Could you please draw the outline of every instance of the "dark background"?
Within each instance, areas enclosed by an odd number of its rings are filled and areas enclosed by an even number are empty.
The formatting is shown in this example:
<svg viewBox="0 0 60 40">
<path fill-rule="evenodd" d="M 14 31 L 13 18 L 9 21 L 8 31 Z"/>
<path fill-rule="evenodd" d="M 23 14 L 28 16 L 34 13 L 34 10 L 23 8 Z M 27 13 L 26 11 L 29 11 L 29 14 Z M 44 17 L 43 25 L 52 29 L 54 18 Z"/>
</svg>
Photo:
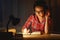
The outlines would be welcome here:
<svg viewBox="0 0 60 40">
<path fill-rule="evenodd" d="M 12 13 L 14 16 L 15 17 L 20 18 L 20 23 L 18 27 L 16 27 L 20 30 L 23 25 L 29 16 L 29 15 L 33 14 L 33 5 L 35 1 L 36 0 L 0 0 L 0 28 L 6 28 L 7 23 L 9 19 L 9 17 Z M 53 19 L 53 24 L 54 24 L 52 28 L 54 29 L 52 30 L 54 34 L 55 33 L 60 33 L 60 0 L 44 0 L 46 1 L 48 6 L 50 7 L 52 19 Z"/>
</svg>

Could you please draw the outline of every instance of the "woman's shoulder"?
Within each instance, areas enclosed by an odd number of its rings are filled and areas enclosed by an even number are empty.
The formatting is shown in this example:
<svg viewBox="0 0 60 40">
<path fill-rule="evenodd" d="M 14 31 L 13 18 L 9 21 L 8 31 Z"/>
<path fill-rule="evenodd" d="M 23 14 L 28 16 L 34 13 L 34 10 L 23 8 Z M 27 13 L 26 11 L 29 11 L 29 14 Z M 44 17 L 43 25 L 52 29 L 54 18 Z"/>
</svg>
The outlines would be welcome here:
<svg viewBox="0 0 60 40">
<path fill-rule="evenodd" d="M 34 19 L 34 15 L 33 14 L 29 16 L 29 19 L 33 20 Z"/>
</svg>

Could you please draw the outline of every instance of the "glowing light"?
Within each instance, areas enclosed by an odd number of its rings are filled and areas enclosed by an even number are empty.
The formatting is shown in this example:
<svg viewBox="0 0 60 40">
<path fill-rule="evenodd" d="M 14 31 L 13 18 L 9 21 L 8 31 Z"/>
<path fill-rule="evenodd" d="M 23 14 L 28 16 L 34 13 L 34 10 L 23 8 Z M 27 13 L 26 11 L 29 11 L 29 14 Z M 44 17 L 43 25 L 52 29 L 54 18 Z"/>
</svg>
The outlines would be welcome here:
<svg viewBox="0 0 60 40">
<path fill-rule="evenodd" d="M 8 29 L 8 32 L 12 32 L 13 34 L 14 36 L 16 32 L 16 29 Z"/>
<path fill-rule="evenodd" d="M 37 37 L 42 33 L 40 31 L 36 31 L 36 32 L 29 33 L 30 30 L 28 28 L 28 30 L 25 28 L 22 33 L 23 34 L 23 38 L 29 37 L 27 38 L 32 37 Z"/>
</svg>

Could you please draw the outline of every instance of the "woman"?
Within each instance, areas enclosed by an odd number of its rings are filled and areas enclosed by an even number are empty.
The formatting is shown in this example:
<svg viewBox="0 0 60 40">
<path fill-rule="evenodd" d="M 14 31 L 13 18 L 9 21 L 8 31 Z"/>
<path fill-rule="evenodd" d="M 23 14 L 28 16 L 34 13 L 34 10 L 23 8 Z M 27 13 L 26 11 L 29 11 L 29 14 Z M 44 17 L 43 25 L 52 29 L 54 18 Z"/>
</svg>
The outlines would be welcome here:
<svg viewBox="0 0 60 40">
<path fill-rule="evenodd" d="M 47 6 L 41 3 L 36 3 L 34 6 L 34 11 L 35 13 L 28 18 L 28 19 L 22 28 L 22 33 L 24 29 L 26 29 L 26 33 L 29 33 L 31 31 L 32 32 L 36 32 L 40 31 L 42 33 L 48 34 L 48 27 L 49 27 L 51 23 L 51 19 L 50 19 L 48 14 L 50 13 L 46 11 L 48 10 L 47 7 Z M 28 28 L 31 27 L 31 30 Z M 31 25 L 31 26 L 30 27 L 30 25 Z"/>
</svg>

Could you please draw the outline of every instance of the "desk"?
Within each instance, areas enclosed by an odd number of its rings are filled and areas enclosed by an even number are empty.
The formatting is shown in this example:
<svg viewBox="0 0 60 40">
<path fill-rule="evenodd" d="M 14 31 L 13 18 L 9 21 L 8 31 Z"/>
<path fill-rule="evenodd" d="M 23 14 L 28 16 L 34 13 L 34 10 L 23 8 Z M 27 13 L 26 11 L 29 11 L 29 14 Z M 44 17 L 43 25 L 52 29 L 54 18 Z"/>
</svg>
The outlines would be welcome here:
<svg viewBox="0 0 60 40">
<path fill-rule="evenodd" d="M 21 37 L 16 37 L 17 39 L 28 40 L 60 40 L 60 34 L 49 34 L 45 35 L 47 34 L 42 35 L 36 34 L 38 35 L 32 34 L 34 35 L 24 35 L 24 38 L 23 36 Z"/>
</svg>

